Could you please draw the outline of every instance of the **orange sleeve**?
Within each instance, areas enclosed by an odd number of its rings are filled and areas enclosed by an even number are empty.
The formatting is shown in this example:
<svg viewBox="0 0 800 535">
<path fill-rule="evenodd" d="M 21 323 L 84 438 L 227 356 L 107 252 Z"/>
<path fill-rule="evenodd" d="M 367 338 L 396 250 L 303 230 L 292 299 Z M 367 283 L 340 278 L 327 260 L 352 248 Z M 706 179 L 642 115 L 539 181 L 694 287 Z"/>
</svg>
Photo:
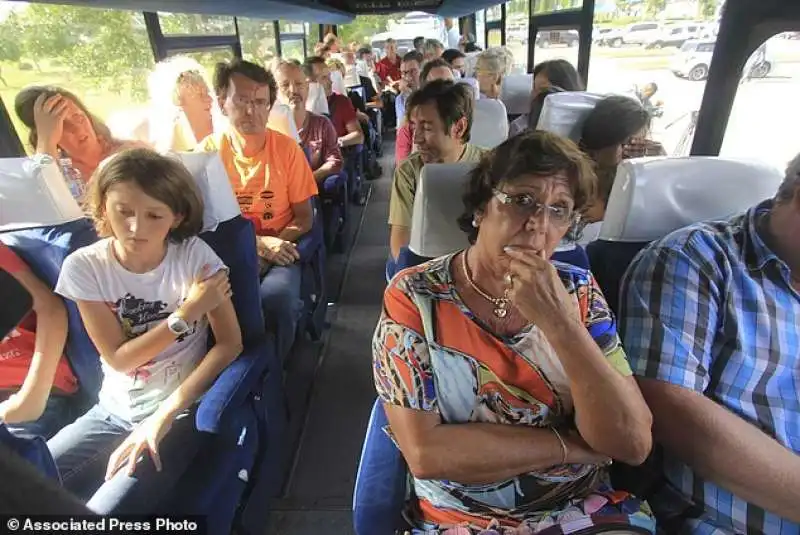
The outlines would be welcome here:
<svg viewBox="0 0 800 535">
<path fill-rule="evenodd" d="M 286 154 L 285 158 L 287 169 L 289 202 L 292 204 L 297 204 L 307 200 L 313 196 L 318 195 L 318 188 L 312 171 L 304 152 L 296 142 L 289 137 L 281 135 L 281 144 L 283 146 L 278 154 Z"/>
<path fill-rule="evenodd" d="M 11 248 L 4 244 L 0 243 L 0 268 L 1 268 L 10 273 L 16 273 L 27 270 L 27 266 Z"/>
</svg>

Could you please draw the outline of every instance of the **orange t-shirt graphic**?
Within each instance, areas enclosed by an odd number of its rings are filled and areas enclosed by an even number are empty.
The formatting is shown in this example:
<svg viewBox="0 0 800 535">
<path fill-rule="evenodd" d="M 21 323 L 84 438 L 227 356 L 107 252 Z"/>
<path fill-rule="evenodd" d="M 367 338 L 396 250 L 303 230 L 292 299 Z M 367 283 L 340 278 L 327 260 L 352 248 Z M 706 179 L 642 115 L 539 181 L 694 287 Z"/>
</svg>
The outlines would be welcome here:
<svg viewBox="0 0 800 535">
<path fill-rule="evenodd" d="M 197 150 L 209 152 L 218 152 L 226 168 L 230 182 L 243 215 L 255 223 L 257 235 L 278 235 L 293 219 L 292 205 L 305 201 L 318 193 L 317 185 L 305 154 L 295 140 L 274 130 L 267 130 L 265 145 L 251 156 L 244 156 L 239 149 L 248 141 L 247 137 L 232 131 L 209 136 L 200 143 Z"/>
</svg>

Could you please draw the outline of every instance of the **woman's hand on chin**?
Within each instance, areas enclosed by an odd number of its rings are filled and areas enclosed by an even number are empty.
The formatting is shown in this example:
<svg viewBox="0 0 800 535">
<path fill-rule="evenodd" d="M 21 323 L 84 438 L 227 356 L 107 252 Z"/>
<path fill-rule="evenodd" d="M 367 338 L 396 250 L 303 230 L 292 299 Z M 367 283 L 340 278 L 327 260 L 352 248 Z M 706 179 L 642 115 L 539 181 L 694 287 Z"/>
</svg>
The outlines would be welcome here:
<svg viewBox="0 0 800 535">
<path fill-rule="evenodd" d="M 167 415 L 162 415 L 157 412 L 142 421 L 110 456 L 109 462 L 105 479 L 109 480 L 122 469 L 126 468 L 126 473 L 129 477 L 134 474 L 138 458 L 147 452 L 151 458 L 157 471 L 161 471 L 162 465 L 158 449 L 161 441 L 171 428 L 174 419 Z"/>
<path fill-rule="evenodd" d="M 546 252 L 526 248 L 508 246 L 504 250 L 511 259 L 505 283 L 511 287 L 508 296 L 512 303 L 525 317 L 547 333 L 556 328 L 561 328 L 573 321 L 580 324 L 580 316 L 578 310 L 555 269 L 546 257 Z"/>
</svg>

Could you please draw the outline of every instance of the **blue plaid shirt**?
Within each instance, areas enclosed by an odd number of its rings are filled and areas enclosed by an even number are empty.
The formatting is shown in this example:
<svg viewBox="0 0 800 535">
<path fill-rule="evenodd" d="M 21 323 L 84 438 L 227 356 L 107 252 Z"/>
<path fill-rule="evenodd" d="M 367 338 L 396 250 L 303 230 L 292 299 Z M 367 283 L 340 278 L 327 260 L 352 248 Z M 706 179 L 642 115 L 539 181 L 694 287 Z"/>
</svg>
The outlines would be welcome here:
<svg viewBox="0 0 800 535">
<path fill-rule="evenodd" d="M 771 199 L 728 221 L 701 223 L 672 233 L 636 256 L 622 283 L 620 324 L 624 345 L 635 375 L 660 380 L 705 394 L 753 424 L 797 454 L 800 450 L 800 394 L 797 390 L 800 348 L 800 295 L 792 288 L 789 268 L 765 244 L 757 231 L 757 219 L 772 207 Z M 673 487 L 706 510 L 701 518 L 688 520 L 685 529 L 695 534 L 762 533 L 779 535 L 798 534 L 800 526 L 757 507 L 693 473 L 689 467 L 666 453 L 661 468 Z M 659 510 L 658 496 L 651 498 L 654 509 Z"/>
</svg>

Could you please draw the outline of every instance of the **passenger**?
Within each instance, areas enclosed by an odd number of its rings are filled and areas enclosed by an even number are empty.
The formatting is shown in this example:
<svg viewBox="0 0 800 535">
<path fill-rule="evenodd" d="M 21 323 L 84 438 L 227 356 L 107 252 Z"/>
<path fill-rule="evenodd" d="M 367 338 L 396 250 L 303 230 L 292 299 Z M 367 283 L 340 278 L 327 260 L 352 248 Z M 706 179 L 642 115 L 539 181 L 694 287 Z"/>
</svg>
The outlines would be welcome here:
<svg viewBox="0 0 800 535">
<path fill-rule="evenodd" d="M 413 43 L 414 51 L 418 52 L 419 54 L 424 56 L 424 49 L 425 37 L 421 36 L 420 36 L 413 38 Z"/>
<path fill-rule="evenodd" d="M 445 50 L 442 54 L 441 59 L 443 59 L 449 63 L 454 72 L 458 77 L 462 78 L 465 76 L 466 60 L 466 55 L 458 49 L 453 48 Z"/>
<path fill-rule="evenodd" d="M 412 474 L 414 499 L 408 510 L 416 528 L 429 533 L 473 533 L 490 525 L 518 529 L 513 533 L 574 533 L 578 532 L 655 533 L 655 524 L 645 503 L 610 486 L 607 467 L 613 459 L 632 464 L 642 463 L 651 448 L 651 416 L 633 378 L 617 334 L 615 321 L 591 273 L 569 265 L 549 262 L 553 251 L 591 195 L 594 181 L 591 163 L 571 141 L 546 132 L 528 132 L 508 140 L 483 157 L 471 176 L 464 198 L 465 211 L 459 222 L 473 246 L 398 273 L 385 291 L 382 314 L 373 339 L 374 379 L 394 437 Z M 444 531 L 458 525 L 460 531 Z"/>
<path fill-rule="evenodd" d="M 444 45 L 436 39 L 425 39 L 423 46 L 423 57 L 425 62 L 430 61 L 434 59 L 439 59 L 442 55 L 445 49 Z"/>
<path fill-rule="evenodd" d="M 540 113 L 543 102 L 537 98 L 545 89 L 554 88 L 558 91 L 584 91 L 586 87 L 579 74 L 570 62 L 562 59 L 543 61 L 535 66 L 533 72 L 533 82 L 531 98 L 531 111 L 517 118 L 509 126 L 509 138 L 515 135 L 527 128 L 536 129 L 539 115 L 532 112 L 536 108 Z"/>
<path fill-rule="evenodd" d="M 401 127 L 397 129 L 395 157 L 398 165 L 404 161 L 413 152 L 414 136 L 413 130 L 409 121 L 404 121 Z M 425 63 L 420 78 L 423 85 L 428 82 L 434 80 L 445 80 L 454 81 L 454 77 L 453 72 L 449 65 L 442 58 Z"/>
<path fill-rule="evenodd" d="M 98 404 L 47 442 L 66 488 L 88 502 L 87 506 L 98 514 L 146 512 L 171 489 L 195 455 L 203 438 L 195 428 L 193 412 L 199 399 L 218 375 L 241 353 L 242 342 L 225 265 L 199 236 L 203 218 L 203 200 L 192 176 L 180 162 L 147 149 L 129 149 L 114 156 L 100 167 L 92 180 L 89 202 L 97 230 L 104 239 L 73 252 L 64 262 L 55 291 L 76 302 L 89 337 L 99 351 L 104 375 Z M 213 331 L 215 344 L 208 350 L 208 325 Z"/>
<path fill-rule="evenodd" d="M 175 56 L 157 64 L 148 81 L 151 105 L 151 112 L 149 121 L 150 141 L 156 150 L 185 152 L 193 149 L 197 143 L 215 131 L 224 129 L 223 119 L 211 96 L 211 88 L 202 66 L 194 60 L 185 56 Z"/>
<path fill-rule="evenodd" d="M 60 161 L 65 176 L 68 180 L 75 178 L 74 182 L 79 188 L 73 190 L 73 195 L 79 200 L 83 199 L 84 187 L 102 160 L 124 148 L 143 145 L 136 142 L 115 139 L 106 125 L 96 116 L 91 113 L 75 94 L 56 86 L 30 86 L 19 92 L 15 100 L 15 111 L 21 122 L 30 129 L 28 141 L 37 154 L 47 154 Z"/>
<path fill-rule="evenodd" d="M 421 67 L 423 60 L 422 56 L 416 51 L 409 51 L 403 58 L 401 68 L 402 79 L 401 92 L 397 97 L 395 101 L 395 111 L 397 118 L 398 126 L 401 126 L 406 117 L 406 103 L 410 95 L 419 88 Z"/>
<path fill-rule="evenodd" d="M 509 74 L 513 65 L 513 55 L 509 49 L 505 47 L 494 47 L 482 52 L 476 57 L 475 77 L 478 81 L 481 95 L 481 98 L 499 99 L 504 78 Z"/>
<path fill-rule="evenodd" d="M 447 33 L 447 49 L 456 49 L 458 46 L 461 37 L 459 27 L 459 18 L 445 18 L 444 20 Z"/>
<path fill-rule="evenodd" d="M 654 438 L 658 446 L 653 466 L 658 476 L 653 495 L 648 498 L 665 533 L 740 533 L 779 534 L 800 532 L 800 453 L 797 379 L 800 366 L 800 307 L 798 275 L 800 268 L 800 154 L 789 165 L 784 179 L 775 196 L 728 220 L 696 224 L 677 231 L 650 245 L 634 259 L 621 285 L 621 332 L 645 399 L 654 413 Z"/>
<path fill-rule="evenodd" d="M 659 156 L 667 155 L 662 145 L 648 138 L 650 121 L 650 115 L 638 101 L 626 96 L 613 95 L 600 100 L 586 118 L 581 131 L 581 147 L 602 167 L 616 167 L 623 159 L 646 156 Z"/>
<path fill-rule="evenodd" d="M 74 395 L 78 390 L 78 382 L 64 355 L 67 332 L 67 316 L 64 304 L 30 269 L 8 246 L 0 243 L 0 267 L 18 281 L 32 297 L 33 310 L 10 334 L 0 341 L 0 418 L 13 433 L 28 436 L 37 435 L 48 438 L 74 419 L 77 405 Z"/>
<path fill-rule="evenodd" d="M 340 40 L 336 34 L 331 32 L 325 35 L 323 43 L 327 47 L 331 54 L 337 54 L 341 53 L 341 44 Z"/>
<path fill-rule="evenodd" d="M 389 208 L 390 242 L 392 258 L 397 259 L 401 249 L 409 243 L 414 198 L 420 173 L 426 163 L 451 163 L 459 161 L 477 162 L 486 151 L 469 143 L 473 117 L 474 99 L 469 86 L 444 80 L 434 80 L 413 94 L 409 101 L 409 121 L 412 129 L 417 150 L 398 166 L 394 174 Z"/>
<path fill-rule="evenodd" d="M 217 151 L 223 161 L 243 215 L 254 223 L 257 236 L 257 245 L 262 264 L 261 301 L 267 327 L 276 334 L 279 356 L 286 357 L 293 342 L 302 308 L 300 295 L 301 271 L 296 242 L 312 228 L 313 220 L 312 198 L 319 192 L 303 151 L 294 140 L 278 132 L 266 128 L 267 118 L 277 97 L 277 88 L 273 75 L 260 66 L 240 59 L 218 64 L 213 81 L 220 106 L 232 125 L 226 132 L 206 138 L 197 149 L 204 151 Z"/>
<path fill-rule="evenodd" d="M 306 101 L 308 97 L 308 83 L 305 75 L 301 67 L 291 62 L 283 62 L 275 71 L 278 90 L 278 99 L 291 108 L 295 124 L 299 125 L 298 130 L 300 138 L 300 143 L 309 153 L 311 169 L 318 184 L 322 182 L 329 176 L 340 172 L 342 167 L 342 157 L 335 130 L 330 120 L 324 116 L 313 113 L 306 110 Z"/>
<path fill-rule="evenodd" d="M 401 68 L 401 59 L 398 55 L 396 42 L 392 38 L 388 38 L 385 43 L 384 48 L 384 57 L 376 64 L 376 73 L 384 85 L 397 93 L 400 89 L 400 81 L 402 77 Z"/>
<path fill-rule="evenodd" d="M 327 98 L 330 117 L 337 134 L 339 147 L 343 148 L 364 143 L 363 133 L 359 124 L 357 114 L 348 97 L 344 95 L 334 93 L 329 68 L 323 59 L 319 57 L 308 57 L 304 64 L 304 71 L 309 81 L 319 83 L 322 87 Z"/>
</svg>

